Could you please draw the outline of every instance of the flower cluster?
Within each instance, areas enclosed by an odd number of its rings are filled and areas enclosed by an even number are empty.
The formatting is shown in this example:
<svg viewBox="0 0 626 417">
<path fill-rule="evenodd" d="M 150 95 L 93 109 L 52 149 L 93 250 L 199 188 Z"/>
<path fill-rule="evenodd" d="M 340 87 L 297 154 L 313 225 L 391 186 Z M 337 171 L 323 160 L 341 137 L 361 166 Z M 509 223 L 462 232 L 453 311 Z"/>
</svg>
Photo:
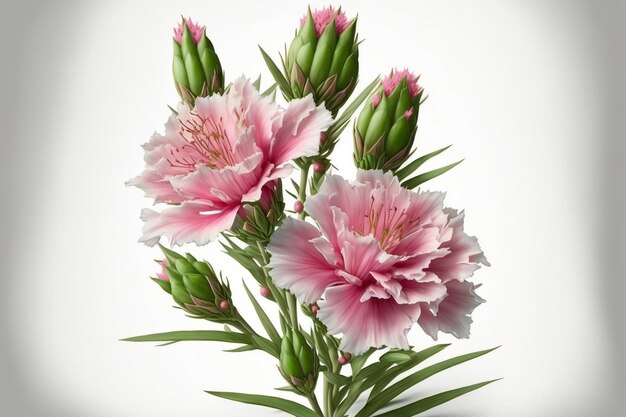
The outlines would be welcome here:
<svg viewBox="0 0 626 417">
<path fill-rule="evenodd" d="M 274 408 L 297 416 L 346 417 L 361 394 L 373 388 L 355 417 L 403 415 L 409 417 L 448 400 L 486 385 L 489 381 L 446 392 L 380 414 L 380 410 L 410 386 L 432 374 L 486 354 L 486 350 L 443 361 L 388 387 L 389 383 L 447 346 L 441 344 L 415 352 L 407 334 L 415 326 L 437 341 L 440 331 L 460 339 L 469 337 L 473 310 L 485 301 L 477 294 L 473 274 L 482 266 L 489 265 L 476 238 L 464 232 L 464 212 L 444 206 L 445 193 L 420 189 L 421 185 L 455 167 L 458 162 L 420 173 L 421 165 L 445 151 L 447 147 L 413 158 L 418 118 L 424 90 L 413 71 L 395 69 L 368 84 L 345 108 L 357 84 L 359 72 L 357 22 L 338 8 L 308 9 L 282 59 L 282 71 L 265 51 L 260 51 L 276 83 L 265 91 L 243 76 L 227 84 L 218 55 L 203 26 L 185 18 L 174 30 L 172 71 L 180 102 L 175 105 L 162 133 L 155 133 L 144 146 L 145 169 L 126 183 L 141 189 L 156 205 L 142 210 L 143 230 L 140 241 L 151 247 L 158 243 L 163 255 L 153 279 L 188 316 L 220 325 L 225 330 L 176 331 L 126 339 L 134 341 L 176 342 L 188 340 L 219 341 L 238 345 L 231 352 L 259 350 L 271 355 L 288 386 L 279 389 L 308 398 L 311 409 L 283 398 L 226 392 L 208 392 L 219 397 Z M 260 302 L 244 281 L 244 288 L 263 331 L 250 324 L 236 305 L 229 282 L 208 262 L 163 246 L 167 237 L 170 247 L 192 243 L 200 247 L 219 238 L 225 253 L 239 263 L 259 285 Z M 347 126 L 352 125 L 356 179 L 348 180 L 333 172 L 333 152 Z M 277 87 L 288 103 L 280 106 L 275 100 Z M 300 181 L 284 181 L 298 167 Z M 286 195 L 293 197 L 293 211 L 285 210 Z M 325 387 L 322 404 L 317 395 L 320 379 Z M 271 316 L 269 306 L 276 308 L 278 315 Z"/>
</svg>

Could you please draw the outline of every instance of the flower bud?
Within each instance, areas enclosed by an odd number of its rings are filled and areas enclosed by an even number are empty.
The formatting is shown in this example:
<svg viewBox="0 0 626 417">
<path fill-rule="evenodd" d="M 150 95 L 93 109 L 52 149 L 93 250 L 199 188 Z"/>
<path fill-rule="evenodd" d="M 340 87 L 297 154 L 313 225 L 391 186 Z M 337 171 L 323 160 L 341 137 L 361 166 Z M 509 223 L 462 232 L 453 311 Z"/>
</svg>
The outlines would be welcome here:
<svg viewBox="0 0 626 417">
<path fill-rule="evenodd" d="M 418 77 L 407 70 L 399 71 L 394 69 L 390 75 L 384 78 L 381 84 L 367 101 L 354 126 L 354 140 L 355 144 L 354 157 L 356 167 L 364 169 L 379 169 L 395 171 L 406 161 L 411 152 L 417 128 L 419 108 L 423 93 L 423 88 L 417 84 Z"/>
<path fill-rule="evenodd" d="M 308 14 L 301 19 L 301 26 L 289 48 L 285 60 L 286 78 L 291 86 L 294 98 L 302 97 L 312 94 L 317 104 L 324 103 L 326 108 L 335 116 L 355 88 L 358 76 L 358 44 L 356 30 L 356 18 L 349 21 L 342 11 L 328 7 L 313 12 L 309 9 Z"/>
<path fill-rule="evenodd" d="M 239 239 L 253 246 L 257 246 L 257 242 L 268 243 L 275 228 L 284 218 L 284 206 L 282 187 L 282 183 L 279 179 L 268 183 L 262 188 L 261 198 L 256 202 L 244 204 L 242 208 L 239 212 L 231 229 L 231 233 Z"/>
<path fill-rule="evenodd" d="M 212 44 L 206 35 L 206 28 L 195 23 L 189 19 L 183 19 L 178 27 L 174 29 L 173 54 L 173 71 L 175 86 L 182 100 L 186 102 L 193 108 L 196 97 L 203 97 L 223 92 L 224 84 L 224 77 L 221 64 Z"/>
<path fill-rule="evenodd" d="M 157 278 L 153 278 L 165 291 L 169 293 L 177 304 L 188 313 L 197 318 L 202 318 L 219 323 L 237 323 L 238 314 L 232 304 L 230 287 L 227 282 L 217 277 L 213 269 L 208 263 L 199 261 L 190 254 L 183 256 L 173 251 L 160 246 L 166 257 L 165 261 L 157 261 L 162 267 L 162 272 L 157 273 Z"/>
<path fill-rule="evenodd" d="M 282 340 L 280 358 L 280 372 L 290 385 L 304 395 L 311 393 L 315 388 L 316 383 L 319 370 L 319 361 L 314 351 L 308 344 L 298 330 L 288 330 Z"/>
</svg>

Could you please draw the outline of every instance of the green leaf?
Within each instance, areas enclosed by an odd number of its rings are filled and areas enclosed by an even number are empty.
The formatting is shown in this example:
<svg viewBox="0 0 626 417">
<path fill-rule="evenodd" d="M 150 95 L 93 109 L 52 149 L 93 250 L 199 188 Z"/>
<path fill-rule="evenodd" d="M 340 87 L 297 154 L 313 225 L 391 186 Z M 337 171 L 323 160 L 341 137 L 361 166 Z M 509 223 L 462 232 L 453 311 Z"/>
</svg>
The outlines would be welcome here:
<svg viewBox="0 0 626 417">
<path fill-rule="evenodd" d="M 224 350 L 224 352 L 235 353 L 250 351 L 259 349 L 255 346 L 253 345 L 243 345 L 243 346 L 236 348 L 232 349 Z"/>
<path fill-rule="evenodd" d="M 411 174 L 427 161 L 432 158 L 440 154 L 452 146 L 451 144 L 447 146 L 422 156 L 416 159 L 406 166 L 396 172 L 396 175 L 400 181 L 401 181 Z"/>
<path fill-rule="evenodd" d="M 374 385 L 374 387 L 369 397 L 370 399 L 375 396 L 397 377 L 403 373 L 408 371 L 422 362 L 438 353 L 450 345 L 448 344 L 440 344 L 428 348 L 413 354 L 411 359 L 388 370 L 379 374 L 375 374 L 370 378 L 367 381 L 363 388 L 365 390 Z"/>
<path fill-rule="evenodd" d="M 443 174 L 456 166 L 462 162 L 463 160 L 458 161 L 458 162 L 439 168 L 433 170 L 416 176 L 402 183 L 402 186 L 408 189 L 413 189 L 426 182 Z"/>
<path fill-rule="evenodd" d="M 268 96 L 273 93 L 276 89 L 278 85 L 276 82 L 271 85 L 271 86 L 261 93 L 262 96 Z"/>
<path fill-rule="evenodd" d="M 243 281 L 244 288 L 263 326 L 271 340 L 275 346 L 280 346 L 281 342 L 281 338 L 279 334 L 271 321 L 249 289 L 244 281 Z"/>
<path fill-rule="evenodd" d="M 376 417 L 411 417 L 447 402 L 460 396 L 499 380 L 495 379 L 451 390 L 441 393 L 419 400 L 407 405 L 375 416 Z"/>
<path fill-rule="evenodd" d="M 258 76 L 258 77 L 252 84 L 258 92 L 259 90 L 260 92 L 261 79 L 261 75 Z"/>
<path fill-rule="evenodd" d="M 410 388 L 422 381 L 442 371 L 486 354 L 497 348 L 493 348 L 486 350 L 480 351 L 455 357 L 427 367 L 412 374 L 396 383 L 369 399 L 365 407 L 357 413 L 355 417 L 368 417 L 378 410 L 386 405 L 392 400 Z"/>
<path fill-rule="evenodd" d="M 412 355 L 408 352 L 398 351 L 390 351 L 381 356 L 380 362 L 385 363 L 403 363 L 411 359 Z"/>
<path fill-rule="evenodd" d="M 334 385 L 339 386 L 341 386 L 349 384 L 352 380 L 352 378 L 350 377 L 339 374 L 334 373 L 329 371 L 325 371 L 324 373 L 323 371 L 324 376 L 328 381 Z"/>
<path fill-rule="evenodd" d="M 278 67 L 265 51 L 259 46 L 260 51 L 267 66 L 274 79 L 281 89 L 285 95 L 291 98 L 293 97 L 293 93 L 289 84 L 289 83 L 282 73 Z"/>
<path fill-rule="evenodd" d="M 283 411 L 297 417 L 320 417 L 315 412 L 298 403 L 280 398 L 271 396 L 247 394 L 242 393 L 228 392 L 206 391 L 208 393 L 217 397 L 239 402 L 249 404 L 267 407 Z"/>
<path fill-rule="evenodd" d="M 177 331 L 158 333 L 132 337 L 124 339 L 121 341 L 140 342 L 170 342 L 172 343 L 184 341 L 212 341 L 233 343 L 250 344 L 251 342 L 250 338 L 246 335 L 236 332 L 231 332 L 207 330 L 197 330 L 195 331 Z"/>
</svg>

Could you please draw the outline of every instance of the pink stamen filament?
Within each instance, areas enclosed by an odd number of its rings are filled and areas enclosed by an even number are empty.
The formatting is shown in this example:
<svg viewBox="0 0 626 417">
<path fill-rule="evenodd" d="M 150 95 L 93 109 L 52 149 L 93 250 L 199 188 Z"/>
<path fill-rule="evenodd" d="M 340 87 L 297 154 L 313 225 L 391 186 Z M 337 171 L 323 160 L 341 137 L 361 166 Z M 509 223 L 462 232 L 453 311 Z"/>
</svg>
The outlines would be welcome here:
<svg viewBox="0 0 626 417">
<path fill-rule="evenodd" d="M 181 147 L 171 151 L 172 159 L 168 161 L 171 166 L 188 169 L 192 171 L 197 163 L 203 163 L 214 169 L 222 169 L 225 167 L 235 165 L 235 158 L 229 138 L 223 126 L 223 122 L 221 118 L 218 122 L 213 119 L 205 119 L 194 113 L 191 113 L 193 117 L 185 121 L 180 120 L 181 126 L 179 133 L 181 138 L 187 143 Z M 180 157 L 175 155 L 188 146 L 201 156 L 197 159 L 190 155 L 186 157 Z"/>
</svg>

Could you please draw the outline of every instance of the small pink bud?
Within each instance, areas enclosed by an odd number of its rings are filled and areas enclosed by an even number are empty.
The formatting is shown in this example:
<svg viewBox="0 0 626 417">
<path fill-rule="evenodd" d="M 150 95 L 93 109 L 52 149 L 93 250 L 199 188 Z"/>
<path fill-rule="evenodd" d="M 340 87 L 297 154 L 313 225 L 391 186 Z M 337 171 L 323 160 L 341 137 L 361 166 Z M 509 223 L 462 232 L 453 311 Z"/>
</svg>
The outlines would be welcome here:
<svg viewBox="0 0 626 417">
<path fill-rule="evenodd" d="M 413 108 L 409 108 L 409 109 L 405 111 L 403 115 L 405 119 L 409 119 L 412 116 L 413 112 Z"/>
<path fill-rule="evenodd" d="M 303 211 L 304 207 L 302 201 L 298 200 L 294 203 L 294 210 L 296 213 L 300 213 Z"/>
<path fill-rule="evenodd" d="M 322 162 L 318 161 L 315 161 L 312 166 L 315 173 L 322 173 L 325 172 L 326 168 L 326 167 Z"/>
<path fill-rule="evenodd" d="M 372 102 L 373 107 L 375 108 L 377 107 L 381 100 L 381 96 L 379 94 L 375 94 L 373 97 Z"/>
<path fill-rule="evenodd" d="M 319 310 L 319 306 L 317 304 L 313 304 L 311 308 L 313 314 L 316 315 L 317 315 L 317 314 Z"/>
<path fill-rule="evenodd" d="M 222 300 L 219 305 L 220 309 L 225 310 L 229 308 L 229 302 L 226 300 Z"/>
<path fill-rule="evenodd" d="M 260 293 L 263 297 L 267 298 L 269 297 L 271 293 L 269 289 L 266 287 L 260 287 Z"/>
<path fill-rule="evenodd" d="M 347 361 L 350 361 L 352 357 L 350 353 L 348 352 L 344 352 L 343 355 L 343 357 L 345 357 Z"/>
<path fill-rule="evenodd" d="M 196 45 L 200 42 L 205 27 L 193 22 L 191 18 L 184 19 L 174 30 L 174 38 L 178 44 L 182 44 L 182 38 L 184 30 L 183 24 L 185 24 L 189 30 L 193 38 Z"/>
<path fill-rule="evenodd" d="M 321 132 L 320 135 L 320 142 L 325 142 L 327 134 L 325 133 L 327 132 Z"/>
<path fill-rule="evenodd" d="M 338 363 L 341 365 L 345 365 L 348 361 L 344 356 L 340 356 L 338 359 Z"/>
<path fill-rule="evenodd" d="M 420 76 L 415 76 L 415 74 L 411 72 L 407 69 L 401 70 L 395 69 L 391 71 L 391 74 L 383 78 L 382 83 L 383 89 L 386 96 L 391 95 L 400 82 L 404 79 L 406 79 L 407 84 L 410 96 L 413 98 L 417 96 L 423 89 L 417 82 Z"/>
</svg>

